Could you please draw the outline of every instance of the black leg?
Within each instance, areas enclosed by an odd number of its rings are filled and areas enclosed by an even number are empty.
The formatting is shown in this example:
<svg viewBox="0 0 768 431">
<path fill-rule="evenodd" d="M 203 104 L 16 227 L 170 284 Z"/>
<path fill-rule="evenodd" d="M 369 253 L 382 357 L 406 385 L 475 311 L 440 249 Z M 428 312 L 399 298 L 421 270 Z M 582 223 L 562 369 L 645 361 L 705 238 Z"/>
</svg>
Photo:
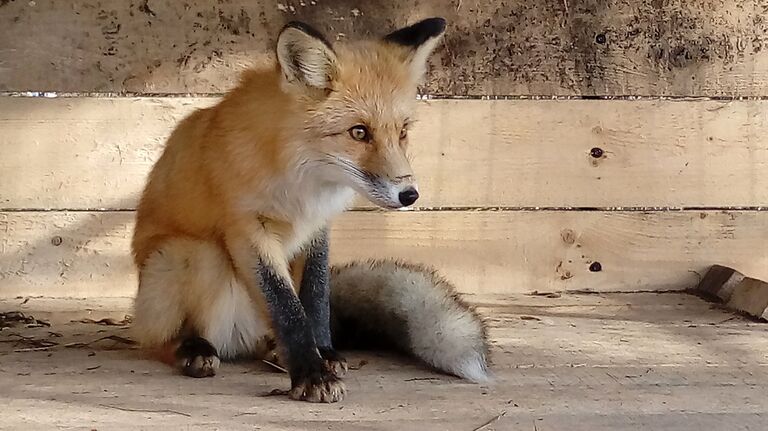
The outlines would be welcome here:
<svg viewBox="0 0 768 431">
<path fill-rule="evenodd" d="M 292 288 L 289 280 L 277 274 L 275 270 L 261 260 L 259 267 L 262 287 L 278 339 L 286 351 L 288 368 L 291 379 L 291 398 L 317 402 L 333 402 L 341 400 L 345 392 L 344 384 L 335 376 L 321 356 L 316 344 L 310 321 L 299 299 Z"/>
<path fill-rule="evenodd" d="M 331 339 L 330 318 L 330 291 L 328 249 L 329 251 L 328 235 L 326 230 L 321 230 L 311 243 L 306 251 L 306 256 L 299 294 L 300 300 L 309 321 L 319 350 L 323 358 L 328 361 L 331 369 L 337 376 L 342 377 L 347 371 L 346 360 L 334 350 Z"/>
</svg>

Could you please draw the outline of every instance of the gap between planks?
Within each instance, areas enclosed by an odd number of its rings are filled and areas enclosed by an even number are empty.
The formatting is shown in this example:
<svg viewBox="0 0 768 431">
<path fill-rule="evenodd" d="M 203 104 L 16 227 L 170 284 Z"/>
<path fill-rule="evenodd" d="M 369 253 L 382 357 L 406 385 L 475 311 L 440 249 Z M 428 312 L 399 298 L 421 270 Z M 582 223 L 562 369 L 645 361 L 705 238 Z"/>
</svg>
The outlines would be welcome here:
<svg viewBox="0 0 768 431">
<path fill-rule="evenodd" d="M 606 101 L 678 101 L 682 102 L 699 101 L 768 101 L 768 96 L 693 96 L 671 95 L 667 96 L 649 95 L 563 95 L 519 94 L 495 95 L 490 94 L 478 95 L 424 94 L 416 95 L 416 100 L 490 100 L 507 101 L 544 100 L 567 101 L 589 100 Z M 0 91 L 0 97 L 41 98 L 47 99 L 60 98 L 218 98 L 222 97 L 227 93 L 219 92 L 189 92 L 183 93 L 161 92 L 73 92 L 39 91 Z"/>
<path fill-rule="evenodd" d="M 768 206 L 717 206 L 695 207 L 499 207 L 449 206 L 444 207 L 420 207 L 397 210 L 389 210 L 375 207 L 351 208 L 345 212 L 378 212 L 383 213 L 398 212 L 683 212 L 690 211 L 701 212 L 746 211 L 759 212 L 768 211 Z M 131 207 L 127 208 L 0 208 L 0 212 L 121 212 L 133 212 L 137 208 Z"/>
</svg>

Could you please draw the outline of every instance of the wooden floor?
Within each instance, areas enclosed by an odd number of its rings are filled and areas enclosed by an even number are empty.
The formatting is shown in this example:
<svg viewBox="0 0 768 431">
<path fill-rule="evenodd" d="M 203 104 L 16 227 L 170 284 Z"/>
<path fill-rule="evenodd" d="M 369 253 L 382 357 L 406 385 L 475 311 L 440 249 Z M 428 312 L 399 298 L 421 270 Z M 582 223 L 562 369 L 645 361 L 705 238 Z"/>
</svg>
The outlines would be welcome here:
<svg viewBox="0 0 768 431">
<path fill-rule="evenodd" d="M 432 373 L 407 360 L 382 354 L 347 353 L 354 370 L 347 378 L 348 396 L 341 404 L 322 405 L 293 402 L 282 396 L 264 396 L 274 390 L 288 387 L 287 376 L 255 363 L 225 364 L 216 378 L 198 380 L 182 377 L 160 364 L 140 359 L 138 352 L 122 341 L 128 332 L 121 321 L 130 303 L 125 299 L 73 300 L 20 299 L 0 301 L 0 311 L 22 311 L 48 323 L 51 327 L 8 322 L 0 337 L 0 428 L 29 430 L 55 427 L 106 430 L 123 429 L 404 430 L 761 430 L 768 424 L 768 324 L 747 321 L 685 294 L 638 294 L 481 296 L 469 297 L 492 323 L 493 357 L 497 383 L 482 387 Z M 113 325 L 93 323 L 107 317 Z"/>
</svg>

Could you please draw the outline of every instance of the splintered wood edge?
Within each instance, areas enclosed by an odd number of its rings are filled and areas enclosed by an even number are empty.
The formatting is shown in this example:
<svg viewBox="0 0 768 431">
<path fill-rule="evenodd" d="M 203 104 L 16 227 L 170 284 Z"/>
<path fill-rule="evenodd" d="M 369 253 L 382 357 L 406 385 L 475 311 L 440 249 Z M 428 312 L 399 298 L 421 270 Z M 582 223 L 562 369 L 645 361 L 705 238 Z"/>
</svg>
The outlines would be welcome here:
<svg viewBox="0 0 768 431">
<path fill-rule="evenodd" d="M 757 279 L 748 277 L 733 268 L 719 265 L 713 265 L 701 281 L 693 291 L 693 293 L 711 301 L 723 303 L 727 309 L 759 319 L 768 320 L 768 283 Z"/>
</svg>

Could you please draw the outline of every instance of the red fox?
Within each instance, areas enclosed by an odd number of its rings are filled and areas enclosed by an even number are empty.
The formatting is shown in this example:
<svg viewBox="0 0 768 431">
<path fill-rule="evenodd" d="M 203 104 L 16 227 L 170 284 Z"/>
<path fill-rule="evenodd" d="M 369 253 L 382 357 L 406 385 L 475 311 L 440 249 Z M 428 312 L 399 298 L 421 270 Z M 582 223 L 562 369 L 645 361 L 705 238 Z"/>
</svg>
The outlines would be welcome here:
<svg viewBox="0 0 768 431">
<path fill-rule="evenodd" d="M 315 402 L 341 401 L 346 391 L 341 379 L 348 366 L 335 347 L 392 347 L 417 357 L 436 369 L 478 382 L 488 379 L 486 329 L 478 315 L 455 295 L 452 286 L 428 269 L 392 261 L 360 262 L 333 268 L 328 267 L 328 220 L 346 209 L 356 191 L 381 207 L 396 209 L 412 205 L 420 195 L 406 152 L 409 129 L 414 120 L 417 85 L 426 73 L 427 60 L 447 26 L 442 18 L 430 18 L 378 39 L 332 46 L 320 33 L 304 23 L 288 23 L 278 36 L 275 67 L 245 72 L 240 84 L 213 107 L 196 111 L 178 124 L 150 174 L 139 204 L 132 250 L 140 282 L 134 305 L 133 334 L 143 347 L 178 366 L 184 374 L 195 377 L 214 376 L 222 359 L 241 357 L 277 359 L 290 372 L 290 398 Z"/>
</svg>

